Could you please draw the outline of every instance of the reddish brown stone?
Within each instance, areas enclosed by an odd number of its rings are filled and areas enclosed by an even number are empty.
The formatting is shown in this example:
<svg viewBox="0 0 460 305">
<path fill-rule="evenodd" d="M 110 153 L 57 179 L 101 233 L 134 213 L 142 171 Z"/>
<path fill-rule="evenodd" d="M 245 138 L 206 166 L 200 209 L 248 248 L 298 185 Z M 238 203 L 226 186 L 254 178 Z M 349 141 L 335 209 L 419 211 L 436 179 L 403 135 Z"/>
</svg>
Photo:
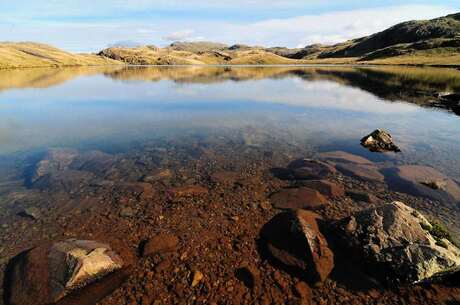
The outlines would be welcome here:
<svg viewBox="0 0 460 305">
<path fill-rule="evenodd" d="M 342 151 L 333 151 L 331 152 L 327 152 L 321 153 L 317 156 L 321 159 L 322 159 L 334 162 L 343 163 L 352 163 L 366 165 L 371 165 L 374 163 L 373 162 L 363 157 Z"/>
<path fill-rule="evenodd" d="M 270 196 L 270 200 L 273 206 L 280 209 L 312 209 L 317 208 L 321 206 L 327 202 L 327 199 L 317 191 L 310 188 L 304 187 L 297 188 L 291 188 L 283 189 L 275 193 Z"/>
<path fill-rule="evenodd" d="M 143 256 L 154 256 L 152 255 L 175 251 L 177 248 L 179 243 L 179 239 L 175 235 L 169 234 L 160 234 L 153 237 L 146 242 L 143 249 Z"/>
<path fill-rule="evenodd" d="M 378 167 L 371 165 L 363 165 L 348 163 L 341 163 L 336 165 L 336 168 L 345 175 L 361 179 L 366 181 L 383 182 L 385 178 L 379 171 Z"/>
<path fill-rule="evenodd" d="M 303 180 L 314 179 L 322 179 L 335 175 L 336 171 L 333 166 L 324 162 L 315 160 L 307 159 L 299 159 L 292 162 L 288 165 L 288 169 L 292 170 L 292 174 L 295 179 Z"/>
<path fill-rule="evenodd" d="M 176 187 L 169 189 L 167 192 L 170 198 L 174 199 L 175 198 L 204 195 L 208 193 L 208 189 L 202 186 L 198 185 L 185 185 L 187 186 Z"/>
<path fill-rule="evenodd" d="M 308 180 L 304 181 L 300 181 L 299 184 L 300 185 L 313 189 L 319 192 L 323 195 L 328 197 L 335 198 L 343 197 L 345 195 L 345 191 L 342 185 L 336 184 L 332 182 L 325 180 Z"/>
<path fill-rule="evenodd" d="M 332 252 L 329 248 L 326 240 L 319 229 L 317 221 L 320 217 L 316 214 L 310 211 L 298 210 L 278 214 L 273 218 L 262 228 L 261 235 L 267 246 L 269 253 L 277 260 L 285 265 L 295 269 L 304 277 L 313 283 L 322 282 L 328 277 L 334 266 L 334 261 Z"/>
</svg>

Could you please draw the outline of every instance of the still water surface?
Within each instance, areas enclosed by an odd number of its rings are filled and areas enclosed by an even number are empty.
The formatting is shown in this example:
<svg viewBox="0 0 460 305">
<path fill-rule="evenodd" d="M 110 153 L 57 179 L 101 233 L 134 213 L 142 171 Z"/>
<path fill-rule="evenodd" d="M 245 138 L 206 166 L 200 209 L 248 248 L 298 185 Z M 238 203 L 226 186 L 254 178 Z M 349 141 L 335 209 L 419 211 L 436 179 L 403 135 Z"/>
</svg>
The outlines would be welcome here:
<svg viewBox="0 0 460 305">
<path fill-rule="evenodd" d="M 233 134 L 249 145 L 263 145 L 267 147 L 281 139 L 288 145 L 307 147 L 313 150 L 345 150 L 375 159 L 390 158 L 405 163 L 416 163 L 433 165 L 460 181 L 460 117 L 451 111 L 427 106 L 436 92 L 460 90 L 460 72 L 454 69 L 373 67 L 116 67 L 95 68 L 35 69 L 0 72 L 0 155 L 4 165 L 15 156 L 26 155 L 52 147 L 70 147 L 82 149 L 96 149 L 108 152 L 127 151 L 131 146 L 161 139 L 179 137 L 188 138 Z M 359 145 L 359 139 L 376 128 L 386 128 L 394 137 L 404 153 L 396 155 L 378 155 L 369 153 Z"/>
</svg>

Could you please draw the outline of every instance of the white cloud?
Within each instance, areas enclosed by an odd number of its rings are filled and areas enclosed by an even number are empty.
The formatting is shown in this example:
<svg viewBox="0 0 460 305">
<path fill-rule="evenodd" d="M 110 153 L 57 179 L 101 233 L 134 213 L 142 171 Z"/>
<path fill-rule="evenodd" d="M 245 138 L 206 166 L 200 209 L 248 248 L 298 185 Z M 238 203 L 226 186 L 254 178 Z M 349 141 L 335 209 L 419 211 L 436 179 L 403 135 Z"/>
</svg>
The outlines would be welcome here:
<svg viewBox="0 0 460 305">
<path fill-rule="evenodd" d="M 164 45 L 172 41 L 184 41 L 205 40 L 223 42 L 228 44 L 241 43 L 253 45 L 298 47 L 314 43 L 334 43 L 371 34 L 403 21 L 418 19 L 428 19 L 453 13 L 457 9 L 441 5 L 400 5 L 394 6 L 332 12 L 250 22 L 239 20 L 204 18 L 197 18 L 193 12 L 183 18 L 167 17 L 153 20 L 146 18 L 95 20 L 84 22 L 69 21 L 19 22 L 5 26 L 1 29 L 2 39 L 14 41 L 19 40 L 39 41 L 51 44 L 73 51 L 96 51 L 116 41 L 130 40 L 145 44 Z M 151 1 L 135 0 L 133 7 L 141 8 L 152 3 Z M 270 2 L 270 8 L 274 7 L 282 1 Z M 289 2 L 291 6 L 296 5 L 300 2 L 294 0 Z M 126 5 L 126 1 L 119 1 L 114 4 Z M 164 7 L 167 2 L 161 1 L 159 7 Z M 228 0 L 218 5 L 230 5 Z M 262 0 L 252 0 L 251 5 Z M 172 0 L 177 6 L 179 1 Z M 238 4 L 243 1 L 236 0 Z"/>
</svg>

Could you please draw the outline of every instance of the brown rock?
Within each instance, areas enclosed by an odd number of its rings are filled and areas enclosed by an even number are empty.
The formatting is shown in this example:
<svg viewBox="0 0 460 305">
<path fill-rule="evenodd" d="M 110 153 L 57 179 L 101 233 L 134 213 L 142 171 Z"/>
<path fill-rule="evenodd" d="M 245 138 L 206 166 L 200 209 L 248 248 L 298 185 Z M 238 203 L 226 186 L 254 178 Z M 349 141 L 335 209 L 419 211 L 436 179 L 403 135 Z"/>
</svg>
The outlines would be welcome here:
<svg viewBox="0 0 460 305">
<path fill-rule="evenodd" d="M 214 183 L 225 184 L 231 184 L 235 183 L 238 179 L 239 178 L 237 173 L 236 172 L 226 171 L 220 171 L 212 174 L 210 178 Z"/>
<path fill-rule="evenodd" d="M 193 196 L 197 196 L 204 195 L 208 193 L 208 189 L 202 186 L 198 185 L 185 185 L 187 186 L 176 187 L 172 188 L 167 191 L 168 196 L 172 199 L 176 198 Z"/>
<path fill-rule="evenodd" d="M 382 169 L 389 187 L 393 190 L 406 193 L 417 196 L 427 197 L 435 200 L 451 202 L 460 202 L 460 186 L 454 181 L 435 169 L 427 166 L 411 165 L 405 165 L 392 168 Z M 436 184 L 436 188 L 432 186 Z"/>
<path fill-rule="evenodd" d="M 146 242 L 143 248 L 142 252 L 143 256 L 152 256 L 156 254 L 160 254 L 170 252 L 172 252 L 176 250 L 179 244 L 179 238 L 174 235 L 170 234 L 160 234 L 153 237 Z"/>
<path fill-rule="evenodd" d="M 275 193 L 270 196 L 270 201 L 274 207 L 281 209 L 314 209 L 319 207 L 326 203 L 327 199 L 317 191 L 306 187 L 301 187 L 297 188 L 291 188 L 283 189 Z"/>
<path fill-rule="evenodd" d="M 366 192 L 351 190 L 346 192 L 346 195 L 353 199 L 353 200 L 358 201 L 369 203 L 375 203 L 379 201 L 379 199 L 375 196 Z"/>
<path fill-rule="evenodd" d="M 194 287 L 195 287 L 201 282 L 204 277 L 203 273 L 197 270 L 196 270 L 193 275 L 191 286 Z"/>
<path fill-rule="evenodd" d="M 345 195 L 345 191 L 342 185 L 339 185 L 329 181 L 325 180 L 308 180 L 304 181 L 299 181 L 298 185 L 301 185 L 315 190 L 319 192 L 323 195 L 328 197 L 335 198 L 343 197 Z"/>
<path fill-rule="evenodd" d="M 332 252 L 329 248 L 327 242 L 319 229 L 317 221 L 320 217 L 316 214 L 310 211 L 298 210 L 278 214 L 273 218 L 262 228 L 261 237 L 266 244 L 269 252 L 274 258 L 285 265 L 294 269 L 306 278 L 314 283 L 324 281 L 332 270 L 334 265 L 334 261 Z"/>
<path fill-rule="evenodd" d="M 96 282 L 115 272 L 121 271 L 123 267 L 123 260 L 107 245 L 92 241 L 78 240 L 72 239 L 52 244 L 45 244 L 22 253 L 15 257 L 8 266 L 7 277 L 9 295 L 7 303 L 11 305 L 43 305 L 58 302 L 68 304 L 93 304 L 110 292 L 117 288 L 122 281 L 113 278 L 97 289 L 90 302 L 80 299 L 81 303 L 71 303 L 79 301 L 79 296 L 86 294 L 84 290 L 89 289 Z"/>
<path fill-rule="evenodd" d="M 385 178 L 379 171 L 377 167 L 370 165 L 363 165 L 348 163 L 337 163 L 336 167 L 342 174 L 353 177 L 361 179 L 367 181 L 379 182 L 383 182 Z"/>
<path fill-rule="evenodd" d="M 366 165 L 371 165 L 374 163 L 373 162 L 363 157 L 342 151 L 333 151 L 331 152 L 327 152 L 321 153 L 317 156 L 321 159 L 323 159 L 329 161 L 341 163 L 352 163 Z"/>
<path fill-rule="evenodd" d="M 308 285 L 308 284 L 302 281 L 301 281 L 295 284 L 295 291 L 298 296 L 302 299 L 302 304 L 303 304 L 307 305 L 311 303 L 312 297 L 312 293 L 311 289 Z"/>
<path fill-rule="evenodd" d="M 288 169 L 291 170 L 292 174 L 295 179 L 303 180 L 314 179 L 322 179 L 335 175 L 336 171 L 334 167 L 324 162 L 315 160 L 307 159 L 300 159 L 292 162 L 288 165 Z"/>
<path fill-rule="evenodd" d="M 257 267 L 253 265 L 247 264 L 243 264 L 243 266 L 239 268 L 236 272 L 236 277 L 244 283 L 246 287 L 255 291 L 257 291 L 261 289 L 261 282 L 260 273 Z"/>
</svg>

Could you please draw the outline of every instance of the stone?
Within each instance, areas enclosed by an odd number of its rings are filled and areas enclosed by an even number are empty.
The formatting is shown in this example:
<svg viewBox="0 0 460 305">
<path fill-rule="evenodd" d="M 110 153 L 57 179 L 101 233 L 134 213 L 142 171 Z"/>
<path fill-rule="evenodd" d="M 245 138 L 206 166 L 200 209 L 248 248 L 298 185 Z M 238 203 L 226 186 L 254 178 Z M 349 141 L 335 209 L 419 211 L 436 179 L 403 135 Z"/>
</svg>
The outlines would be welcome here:
<svg viewBox="0 0 460 305">
<path fill-rule="evenodd" d="M 204 276 L 201 271 L 196 270 L 193 275 L 191 286 L 191 287 L 195 287 L 201 282 L 204 277 Z"/>
<path fill-rule="evenodd" d="M 35 166 L 29 180 L 29 183 L 33 183 L 42 177 L 49 174 L 68 169 L 71 164 L 76 158 L 79 152 L 73 149 L 65 148 L 54 148 L 47 151 L 44 156 Z"/>
<path fill-rule="evenodd" d="M 238 173 L 230 171 L 220 171 L 213 173 L 210 177 L 212 182 L 220 184 L 233 184 L 237 181 L 239 177 Z"/>
<path fill-rule="evenodd" d="M 292 175 L 295 179 L 303 180 L 307 180 L 311 179 L 314 180 L 319 179 L 323 179 L 335 175 L 336 171 L 333 166 L 327 163 L 320 161 L 309 159 L 299 159 L 294 161 L 293 161 L 288 165 L 288 169 L 291 171 Z"/>
<path fill-rule="evenodd" d="M 373 162 L 363 157 L 346 152 L 342 151 L 334 151 L 330 152 L 325 152 L 318 154 L 318 158 L 324 160 L 341 163 L 351 163 L 367 165 L 371 165 L 374 163 Z"/>
<path fill-rule="evenodd" d="M 188 185 L 184 186 L 176 187 L 168 189 L 167 193 L 170 199 L 175 199 L 183 197 L 187 197 L 198 196 L 208 194 L 208 189 L 202 186 L 198 185 Z"/>
<path fill-rule="evenodd" d="M 95 241 L 71 239 L 51 244 L 47 244 L 33 248 L 18 255 L 10 262 L 7 273 L 8 281 L 7 291 L 9 291 L 8 304 L 13 305 L 38 305 L 53 304 L 64 299 L 70 295 L 90 287 L 94 283 L 122 269 L 124 264 L 122 258 L 107 245 Z M 106 295 L 93 295 L 93 304 Z M 104 294 L 118 287 L 109 287 L 103 290 Z"/>
<path fill-rule="evenodd" d="M 92 173 L 83 171 L 68 169 L 64 169 L 66 170 L 59 171 L 42 176 L 33 182 L 32 188 L 41 190 L 64 191 L 70 192 L 78 190 L 83 185 L 89 185 L 94 177 Z"/>
<path fill-rule="evenodd" d="M 122 207 L 120 210 L 119 216 L 127 218 L 136 216 L 135 215 L 135 211 L 130 207 Z"/>
<path fill-rule="evenodd" d="M 260 273 L 257 267 L 253 265 L 249 264 L 244 264 L 243 266 L 239 268 L 236 272 L 236 277 L 244 283 L 246 287 L 255 291 L 257 291 L 261 289 L 261 280 Z"/>
<path fill-rule="evenodd" d="M 379 170 L 376 166 L 370 165 L 364 165 L 348 163 L 337 163 L 336 167 L 342 174 L 353 177 L 358 178 L 365 181 L 376 182 L 384 182 L 385 178 L 383 174 Z"/>
<path fill-rule="evenodd" d="M 173 174 L 171 170 L 169 169 L 158 169 L 150 173 L 142 178 L 142 181 L 147 182 L 154 182 L 163 180 L 167 180 L 173 177 Z"/>
<path fill-rule="evenodd" d="M 41 214 L 40 210 L 38 208 L 34 207 L 28 207 L 30 208 L 26 208 L 17 214 L 20 216 L 25 217 L 27 217 L 36 220 L 40 218 Z"/>
<path fill-rule="evenodd" d="M 350 190 L 346 192 L 346 195 L 353 199 L 354 200 L 360 202 L 373 203 L 377 203 L 379 200 L 376 196 L 371 194 L 367 192 L 352 190 Z"/>
<path fill-rule="evenodd" d="M 349 248 L 354 255 L 358 255 L 358 260 L 364 262 L 368 265 L 367 269 L 372 271 L 374 276 L 392 284 L 405 283 L 416 283 L 443 274 L 452 273 L 460 270 L 460 250 L 447 239 L 442 239 L 442 243 L 432 235 L 427 228 L 431 228 L 431 224 L 420 213 L 401 202 L 391 202 L 378 207 L 364 210 L 341 220 L 337 223 L 338 233 L 342 240 L 344 245 Z"/>
<path fill-rule="evenodd" d="M 312 291 L 308 284 L 302 281 L 298 281 L 294 286 L 296 294 L 301 298 L 303 304 L 307 305 L 311 303 L 312 297 Z"/>
<path fill-rule="evenodd" d="M 143 247 L 143 251 L 142 252 L 144 257 L 147 256 L 152 256 L 156 254 L 161 254 L 176 251 L 179 244 L 179 238 L 173 234 L 163 233 L 165 234 L 160 234 L 153 237 L 148 240 Z"/>
<path fill-rule="evenodd" d="M 369 150 L 373 152 L 389 152 L 387 151 L 395 152 L 399 152 L 401 151 L 398 146 L 396 146 L 393 142 L 392 136 L 389 133 L 382 129 L 377 129 L 370 134 L 366 136 L 361 139 L 361 145 L 365 147 Z"/>
<path fill-rule="evenodd" d="M 327 199 L 317 191 L 307 187 L 300 187 L 298 188 L 289 188 L 283 189 L 277 192 L 272 194 L 269 199 L 272 204 L 275 208 L 284 209 L 312 209 L 319 208 L 327 202 Z"/>
<path fill-rule="evenodd" d="M 382 171 L 385 176 L 386 181 L 390 189 L 395 191 L 402 192 L 417 196 L 429 198 L 435 200 L 456 203 L 460 202 L 460 186 L 454 181 L 432 167 L 416 165 L 404 165 L 391 168 L 387 168 Z"/>
<path fill-rule="evenodd" d="M 327 180 L 302 180 L 297 183 L 297 185 L 304 186 L 306 187 L 317 191 L 323 195 L 327 197 L 334 198 L 339 198 L 344 196 L 345 195 L 345 191 L 342 185 L 337 184 L 329 181 Z"/>
<path fill-rule="evenodd" d="M 262 240 L 266 246 L 268 251 L 272 257 L 281 263 L 295 270 L 296 273 L 314 283 L 322 282 L 328 277 L 334 266 L 334 260 L 332 251 L 328 248 L 328 243 L 319 229 L 318 221 L 320 216 L 310 211 L 300 210 L 281 213 L 272 218 L 262 229 L 260 234 Z"/>
</svg>

